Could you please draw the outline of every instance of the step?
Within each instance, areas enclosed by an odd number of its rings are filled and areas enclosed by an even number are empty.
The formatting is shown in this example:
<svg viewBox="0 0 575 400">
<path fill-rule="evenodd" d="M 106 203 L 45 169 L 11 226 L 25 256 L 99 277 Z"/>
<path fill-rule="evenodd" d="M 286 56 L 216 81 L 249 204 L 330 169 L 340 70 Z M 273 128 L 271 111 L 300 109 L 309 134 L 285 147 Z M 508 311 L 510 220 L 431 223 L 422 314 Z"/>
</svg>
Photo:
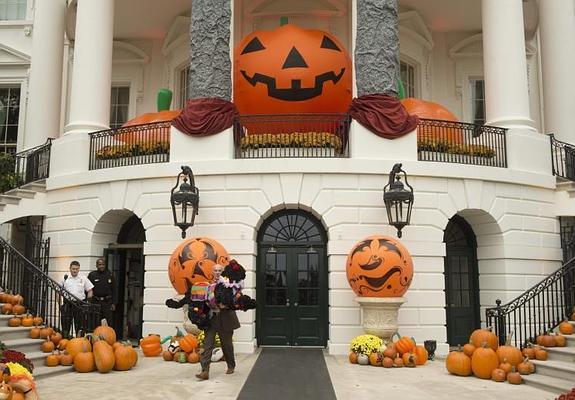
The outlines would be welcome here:
<svg viewBox="0 0 575 400">
<path fill-rule="evenodd" d="M 45 180 L 39 180 L 41 181 L 37 181 L 26 184 L 22 186 L 21 185 L 21 189 L 32 190 L 30 191 L 39 192 L 45 192 L 46 188 Z"/>
<path fill-rule="evenodd" d="M 571 335 L 562 335 L 566 338 L 567 342 L 567 346 L 570 347 L 575 347 L 575 334 Z"/>
<path fill-rule="evenodd" d="M 33 351 L 35 352 L 30 352 L 26 353 L 26 358 L 32 361 L 35 367 L 37 367 L 45 365 L 45 357 L 51 353 L 45 353 L 41 351 Z"/>
<path fill-rule="evenodd" d="M 536 373 L 540 374 L 568 380 L 574 382 L 575 382 L 575 362 L 558 361 L 548 360 L 547 361 L 531 360 L 536 367 Z"/>
<path fill-rule="evenodd" d="M 62 374 L 70 373 L 74 372 L 73 366 L 66 366 L 46 367 L 48 366 L 37 364 L 34 369 L 33 373 L 35 380 L 42 379 L 44 378 Z"/>
<path fill-rule="evenodd" d="M 522 377 L 524 381 L 527 385 L 531 386 L 557 394 L 561 394 L 570 391 L 573 386 L 573 380 L 567 380 L 535 373 L 530 375 L 523 375 Z"/>
<path fill-rule="evenodd" d="M 27 354 L 33 352 L 41 351 L 41 345 L 44 340 L 42 339 L 34 339 L 22 337 L 16 339 L 4 340 L 4 337 L 2 335 L 2 342 L 8 347 L 6 348 L 16 350 Z"/>
<path fill-rule="evenodd" d="M 11 204 L 16 205 L 20 203 L 21 198 L 16 196 L 1 194 L 0 197 L 0 204 L 6 204 L 4 205 Z"/>
<path fill-rule="evenodd" d="M 0 337 L 3 342 L 12 339 L 28 338 L 30 327 L 10 327 L 6 325 L 0 324 Z"/>
<path fill-rule="evenodd" d="M 553 347 L 544 349 L 548 351 L 548 361 L 563 361 L 571 363 L 575 363 L 575 347 Z"/>
<path fill-rule="evenodd" d="M 4 194 L 8 195 L 15 196 L 17 197 L 31 199 L 35 197 L 36 193 L 35 191 L 25 189 L 17 188 L 9 191 Z"/>
</svg>

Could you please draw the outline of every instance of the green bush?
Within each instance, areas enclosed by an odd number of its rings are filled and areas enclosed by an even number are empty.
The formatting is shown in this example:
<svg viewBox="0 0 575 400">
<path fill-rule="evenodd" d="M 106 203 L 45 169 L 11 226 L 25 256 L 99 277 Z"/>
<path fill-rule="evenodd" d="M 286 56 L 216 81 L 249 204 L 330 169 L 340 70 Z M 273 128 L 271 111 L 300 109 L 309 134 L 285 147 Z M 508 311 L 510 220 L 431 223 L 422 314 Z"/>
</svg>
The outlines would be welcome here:
<svg viewBox="0 0 575 400">
<path fill-rule="evenodd" d="M 4 193 L 19 186 L 21 182 L 21 180 L 15 172 L 15 156 L 7 153 L 0 153 L 0 193 Z"/>
</svg>

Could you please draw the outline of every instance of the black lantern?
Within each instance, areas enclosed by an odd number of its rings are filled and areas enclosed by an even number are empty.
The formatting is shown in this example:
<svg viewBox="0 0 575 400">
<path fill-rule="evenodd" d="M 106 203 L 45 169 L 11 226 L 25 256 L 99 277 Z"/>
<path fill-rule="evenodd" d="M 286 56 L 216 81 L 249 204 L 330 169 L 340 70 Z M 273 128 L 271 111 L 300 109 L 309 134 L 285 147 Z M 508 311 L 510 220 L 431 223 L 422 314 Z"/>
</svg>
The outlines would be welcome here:
<svg viewBox="0 0 575 400">
<path fill-rule="evenodd" d="M 199 190 L 195 185 L 193 172 L 189 166 L 182 166 L 182 171 L 178 174 L 176 184 L 171 191 L 170 201 L 173 213 L 174 225 L 179 227 L 182 231 L 182 238 L 186 238 L 186 230 L 190 227 L 194 225 L 195 216 L 198 215 L 199 199 Z M 176 191 L 180 182 L 180 178 L 183 174 L 183 181 L 178 190 Z"/>
<path fill-rule="evenodd" d="M 397 230 L 397 237 L 402 238 L 402 228 L 410 223 L 411 213 L 414 200 L 413 189 L 407 181 L 407 176 L 400 163 L 396 163 L 393 167 L 389 175 L 389 182 L 384 188 L 384 193 L 383 197 L 390 225 L 393 225 Z M 410 190 L 406 190 L 400 176 L 402 171 L 405 183 Z"/>
</svg>

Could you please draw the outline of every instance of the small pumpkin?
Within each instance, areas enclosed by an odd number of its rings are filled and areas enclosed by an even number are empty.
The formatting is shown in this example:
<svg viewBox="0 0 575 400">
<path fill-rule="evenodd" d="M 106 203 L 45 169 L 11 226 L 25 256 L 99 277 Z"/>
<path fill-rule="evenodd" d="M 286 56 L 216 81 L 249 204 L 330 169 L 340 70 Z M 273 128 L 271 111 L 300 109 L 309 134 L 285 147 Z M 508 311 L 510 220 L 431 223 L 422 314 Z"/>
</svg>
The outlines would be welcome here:
<svg viewBox="0 0 575 400">
<path fill-rule="evenodd" d="M 92 346 L 88 339 L 84 337 L 78 337 L 69 340 L 66 345 L 66 351 L 70 354 L 75 358 L 78 353 L 85 352 L 92 352 Z"/>
<path fill-rule="evenodd" d="M 393 365 L 393 366 L 397 368 L 401 368 L 404 367 L 404 362 L 401 356 L 398 355 L 394 360 Z"/>
<path fill-rule="evenodd" d="M 501 364 L 500 364 L 498 369 L 504 370 L 506 374 L 510 372 L 512 369 L 513 365 L 506 361 L 508 360 L 505 358 Z"/>
<path fill-rule="evenodd" d="M 523 356 L 528 358 L 529 359 L 535 359 L 535 350 L 530 343 L 527 347 L 523 348 L 522 353 Z"/>
<path fill-rule="evenodd" d="M 167 350 L 165 351 L 163 351 L 162 356 L 164 361 L 173 361 L 173 359 L 174 353 L 171 352 Z"/>
<path fill-rule="evenodd" d="M 30 329 L 29 333 L 29 337 L 33 339 L 37 339 L 40 338 L 40 328 L 36 327 L 34 327 Z"/>
<path fill-rule="evenodd" d="M 495 351 L 496 351 L 499 346 L 499 341 L 496 335 L 492 331 L 492 326 L 484 329 L 477 329 L 473 331 L 470 337 L 470 341 L 477 349 L 481 347 L 485 341 L 488 346 Z"/>
<path fill-rule="evenodd" d="M 13 295 L 11 301 L 12 305 L 19 305 L 23 304 L 23 297 L 19 294 L 15 294 L 17 295 Z"/>
<path fill-rule="evenodd" d="M 357 364 L 358 362 L 358 355 L 357 353 L 352 351 L 351 353 L 350 351 L 348 358 L 350 363 L 353 364 Z"/>
<path fill-rule="evenodd" d="M 42 343 L 41 348 L 44 353 L 50 353 L 54 351 L 55 350 L 55 346 L 53 342 L 50 339 L 50 337 L 47 337 L 45 341 Z"/>
<path fill-rule="evenodd" d="M 40 330 L 40 338 L 44 339 L 47 337 L 52 335 L 53 333 L 53 328 L 49 327 L 45 327 Z"/>
<path fill-rule="evenodd" d="M 467 376 L 471 375 L 472 371 L 471 366 L 471 358 L 461 351 L 461 346 L 459 346 L 458 350 L 450 352 L 446 359 L 446 367 L 449 373 L 460 376 Z"/>
<path fill-rule="evenodd" d="M 393 359 L 389 357 L 384 357 L 383 361 L 382 362 L 382 366 L 385 368 L 389 368 L 393 367 L 394 363 L 394 359 Z"/>
<path fill-rule="evenodd" d="M 535 350 L 535 359 L 542 361 L 544 361 L 548 359 L 548 352 L 540 348 Z"/>
<path fill-rule="evenodd" d="M 133 348 L 130 344 L 123 345 L 123 344 L 116 347 L 114 351 L 114 356 L 115 360 L 114 369 L 120 371 L 126 371 L 132 369 L 136 365 L 138 358 L 137 352 Z"/>
<path fill-rule="evenodd" d="M 69 341 L 68 339 L 61 339 L 57 346 L 58 350 L 62 351 L 66 350 L 67 345 Z"/>
<path fill-rule="evenodd" d="M 566 347 L 567 343 L 567 341 L 566 337 L 560 334 L 556 334 L 558 335 L 554 335 L 555 345 L 557 347 Z"/>
<path fill-rule="evenodd" d="M 196 363 L 200 361 L 200 356 L 198 352 L 194 349 L 187 357 L 187 361 L 190 363 Z"/>
<path fill-rule="evenodd" d="M 161 340 L 159 335 L 152 335 L 152 334 L 140 340 L 140 346 L 145 357 L 152 357 L 160 355 L 162 352 Z"/>
<path fill-rule="evenodd" d="M 33 318 L 33 325 L 35 326 L 39 326 L 43 324 L 43 318 L 37 315 Z"/>
<path fill-rule="evenodd" d="M 414 339 L 406 336 L 400 337 L 398 331 L 394 334 L 397 335 L 399 339 L 395 342 L 394 343 L 397 350 L 400 355 L 410 352 L 414 349 L 416 345 Z"/>
<path fill-rule="evenodd" d="M 417 356 L 413 353 L 409 352 L 411 353 L 404 353 L 402 357 L 402 358 L 404 365 L 404 366 L 412 368 L 416 367 L 418 361 Z"/>
<path fill-rule="evenodd" d="M 362 354 L 362 353 L 358 355 L 358 364 L 361 365 L 368 365 L 369 363 L 369 358 L 366 354 Z"/>
<path fill-rule="evenodd" d="M 73 365 L 74 357 L 66 352 L 65 352 L 61 354 L 60 361 L 60 365 L 65 366 L 69 366 Z"/>
<path fill-rule="evenodd" d="M 513 335 L 513 331 L 507 338 L 504 345 L 500 346 L 496 349 L 496 353 L 499 358 L 500 363 L 501 362 L 506 359 L 508 363 L 513 366 L 517 366 L 523 360 L 523 356 L 520 349 L 510 344 Z"/>
<path fill-rule="evenodd" d="M 21 325 L 21 319 L 15 316 L 8 320 L 8 325 L 11 327 L 20 327 Z"/>
<path fill-rule="evenodd" d="M 53 352 L 51 354 L 46 357 L 45 362 L 46 366 L 50 367 L 54 367 L 59 365 L 60 363 L 60 357 Z"/>
<path fill-rule="evenodd" d="M 4 382 L 0 381 L 0 399 L 5 400 L 9 400 L 13 399 L 13 389 L 11 386 Z"/>
<path fill-rule="evenodd" d="M 94 371 L 95 367 L 94 353 L 90 351 L 83 351 L 85 352 L 80 352 L 75 355 L 73 363 L 75 371 L 82 373 L 86 373 Z M 84 344 L 84 349 L 86 350 L 88 349 L 87 344 Z"/>
<path fill-rule="evenodd" d="M 472 342 L 468 343 L 463 346 L 463 353 L 470 357 L 472 356 L 474 351 L 476 350 L 476 346 L 471 343 Z"/>
<path fill-rule="evenodd" d="M 392 343 L 388 345 L 386 349 L 383 353 L 384 357 L 387 357 L 392 359 L 392 360 L 396 358 L 397 354 L 397 350 L 394 344 Z"/>
<path fill-rule="evenodd" d="M 9 315 L 7 314 L 12 314 L 13 306 L 11 303 L 6 303 L 2 305 L 2 309 L 1 310 L 2 314 Z"/>
<path fill-rule="evenodd" d="M 572 335 L 574 332 L 574 326 L 571 324 L 566 320 L 563 320 L 559 325 L 559 330 L 561 334 L 566 335 Z"/>
<path fill-rule="evenodd" d="M 198 347 L 198 342 L 197 337 L 191 334 L 186 334 L 186 335 L 182 337 L 179 341 L 179 345 L 182 350 L 186 353 L 190 353 L 191 352 Z"/>
<path fill-rule="evenodd" d="M 25 327 L 30 327 L 34 325 L 33 323 L 33 319 L 30 314 L 25 315 L 27 316 L 22 317 L 21 325 Z"/>
<path fill-rule="evenodd" d="M 60 342 L 63 338 L 61 333 L 58 332 L 54 332 L 50 337 L 52 342 L 57 346 L 58 346 Z"/>
<path fill-rule="evenodd" d="M 426 350 L 424 346 L 418 345 L 417 345 L 413 351 L 413 352 L 416 356 L 417 360 L 417 365 L 423 365 L 427 363 L 429 355 L 427 350 Z"/>
<path fill-rule="evenodd" d="M 484 342 L 482 347 L 477 348 L 473 354 L 471 358 L 471 368 L 474 375 L 482 379 L 490 379 L 492 371 L 499 366 L 499 359 L 496 353 L 492 348 L 488 347 L 487 342 Z"/>
<path fill-rule="evenodd" d="M 94 341 L 96 342 L 93 345 L 93 350 L 95 366 L 100 373 L 106 373 L 110 371 L 114 368 L 115 362 L 115 358 L 113 349 L 111 345 L 107 343 L 104 339 Z"/>
<path fill-rule="evenodd" d="M 12 310 L 13 314 L 17 315 L 21 315 L 25 313 L 26 311 L 25 307 L 24 306 L 20 304 L 15 304 L 17 305 L 13 305 L 13 309 Z"/>
<path fill-rule="evenodd" d="M 180 351 L 176 353 L 175 352 L 173 361 L 180 363 L 187 363 L 187 357 L 185 352 Z"/>
<path fill-rule="evenodd" d="M 506 379 L 507 373 L 505 370 L 498 368 L 497 368 L 493 370 L 491 375 L 491 379 L 496 382 L 504 382 Z"/>
<path fill-rule="evenodd" d="M 521 375 L 517 372 L 516 372 L 514 367 L 513 366 L 512 372 L 508 373 L 507 376 L 507 381 L 511 384 L 520 384 L 522 383 L 522 379 Z"/>
<path fill-rule="evenodd" d="M 383 359 L 383 354 L 374 352 L 369 355 L 369 359 L 370 365 L 375 366 L 381 366 Z"/>
<path fill-rule="evenodd" d="M 518 372 L 522 375 L 527 375 L 535 372 L 535 365 L 531 362 L 529 361 L 527 357 L 517 366 L 517 372 Z"/>
<path fill-rule="evenodd" d="M 104 340 L 111 346 L 116 342 L 116 333 L 114 329 L 108 325 L 106 319 L 101 319 L 101 325 L 96 328 L 93 333 L 94 337 L 98 338 L 98 337 Z"/>
<path fill-rule="evenodd" d="M 549 334 L 544 334 L 546 335 L 539 335 L 536 340 L 538 345 L 546 347 L 555 347 L 555 340 L 554 336 Z"/>
</svg>

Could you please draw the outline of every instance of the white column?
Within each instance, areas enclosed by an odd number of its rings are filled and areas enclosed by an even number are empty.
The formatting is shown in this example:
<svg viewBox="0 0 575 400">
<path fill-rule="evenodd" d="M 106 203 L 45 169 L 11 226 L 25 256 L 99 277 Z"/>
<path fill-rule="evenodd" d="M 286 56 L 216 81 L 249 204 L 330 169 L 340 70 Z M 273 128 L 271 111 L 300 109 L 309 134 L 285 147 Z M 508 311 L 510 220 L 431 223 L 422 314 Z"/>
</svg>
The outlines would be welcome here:
<svg viewBox="0 0 575 400">
<path fill-rule="evenodd" d="M 484 70 L 486 114 L 487 124 L 505 127 L 531 127 L 534 123 L 530 118 L 526 59 L 522 0 L 482 0 L 483 56 Z"/>
<path fill-rule="evenodd" d="M 24 150 L 45 143 L 48 137 L 57 138 L 60 134 L 63 59 L 66 0 L 54 0 L 52 1 L 39 1 L 35 3 L 31 61 L 31 65 L 28 89 L 29 93 L 24 142 Z"/>
<path fill-rule="evenodd" d="M 571 0 L 557 0 L 545 1 L 539 2 L 540 18 L 541 58 L 543 83 L 544 117 L 545 133 L 554 133 L 559 140 L 575 144 L 575 131 L 570 119 L 575 111 L 575 96 L 573 92 L 575 88 L 575 2 Z"/>
<path fill-rule="evenodd" d="M 90 132 L 109 128 L 110 98 L 112 67 L 113 37 L 114 9 L 114 0 L 78 0 L 74 52 L 73 72 L 69 116 L 69 122 L 65 130 L 66 134 L 77 132 Z"/>
</svg>

